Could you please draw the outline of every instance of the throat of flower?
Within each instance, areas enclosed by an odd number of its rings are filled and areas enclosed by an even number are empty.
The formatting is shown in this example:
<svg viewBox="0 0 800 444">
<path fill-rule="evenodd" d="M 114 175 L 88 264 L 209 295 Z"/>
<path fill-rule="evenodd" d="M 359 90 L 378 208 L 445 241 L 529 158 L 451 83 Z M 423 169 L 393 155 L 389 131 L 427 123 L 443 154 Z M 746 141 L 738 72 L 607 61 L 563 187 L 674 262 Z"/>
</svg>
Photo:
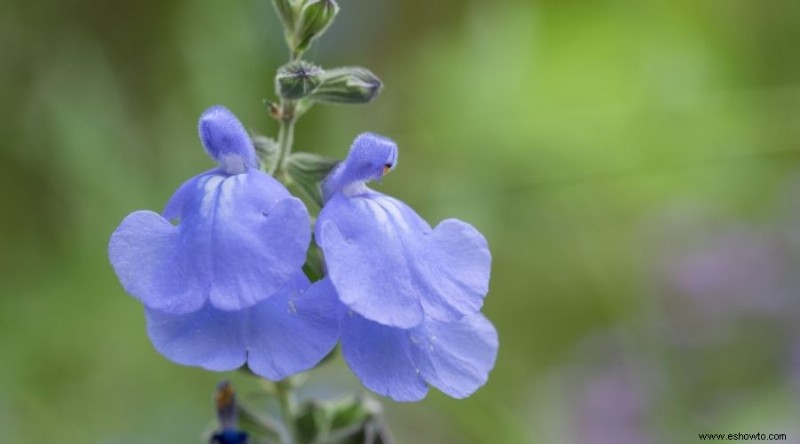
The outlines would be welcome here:
<svg viewBox="0 0 800 444">
<path fill-rule="evenodd" d="M 247 170 L 247 164 L 245 160 L 242 156 L 236 154 L 222 155 L 218 160 L 219 165 L 223 171 L 228 174 L 233 175 L 245 173 Z"/>
<path fill-rule="evenodd" d="M 342 187 L 341 191 L 345 196 L 350 197 L 360 195 L 366 193 L 369 189 L 364 181 L 359 181 L 357 182 L 353 182 L 346 185 Z"/>
</svg>

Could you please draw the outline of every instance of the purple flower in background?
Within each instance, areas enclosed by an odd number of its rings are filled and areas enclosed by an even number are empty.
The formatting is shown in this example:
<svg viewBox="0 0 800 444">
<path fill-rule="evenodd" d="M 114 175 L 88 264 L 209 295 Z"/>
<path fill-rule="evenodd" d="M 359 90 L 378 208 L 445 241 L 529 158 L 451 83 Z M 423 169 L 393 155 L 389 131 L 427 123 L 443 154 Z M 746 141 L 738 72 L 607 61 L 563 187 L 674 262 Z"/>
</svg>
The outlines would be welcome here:
<svg viewBox="0 0 800 444">
<path fill-rule="evenodd" d="M 291 196 L 284 186 L 258 169 L 254 148 L 247 133 L 233 114 L 222 106 L 215 106 L 204 112 L 199 121 L 200 137 L 207 151 L 218 162 L 219 167 L 201 174 L 184 183 L 172 197 L 161 215 L 150 211 L 138 211 L 127 216 L 113 234 L 109 246 L 109 258 L 125 290 L 149 308 L 167 313 L 180 314 L 197 311 L 208 302 L 216 309 L 230 311 L 249 307 L 277 292 L 299 272 L 303 264 L 310 239 L 309 216 L 301 201 Z M 178 220 L 177 226 L 169 220 Z"/>
<path fill-rule="evenodd" d="M 312 286 L 301 271 L 310 239 L 309 217 L 304 205 L 273 178 L 259 170 L 254 149 L 247 133 L 233 114 L 220 105 L 204 111 L 199 123 L 200 137 L 207 151 L 220 166 L 185 182 L 172 197 L 161 215 L 150 211 L 138 211 L 126 217 L 110 238 L 109 258 L 125 290 L 145 305 L 149 336 L 158 351 L 174 362 L 218 371 L 235 369 L 247 363 L 256 374 L 276 380 L 313 366 L 332 349 L 338 339 L 340 306 L 334 293 L 321 286 Z"/>
<path fill-rule="evenodd" d="M 669 234 L 669 241 L 657 246 L 659 254 L 655 271 L 663 310 L 663 326 L 667 328 L 667 337 L 685 346 L 695 347 L 752 338 L 753 334 L 785 336 L 782 332 L 793 329 L 800 307 L 796 296 L 800 287 L 797 275 L 797 252 L 786 231 L 778 224 L 755 225 L 741 222 L 705 222 L 692 219 L 689 226 Z M 770 349 L 760 346 L 761 352 Z M 768 342 L 775 343 L 774 338 Z"/>
<path fill-rule="evenodd" d="M 661 372 L 647 360 L 643 359 L 640 351 L 626 347 L 626 337 L 616 332 L 607 332 L 591 337 L 578 347 L 574 362 L 557 370 L 557 379 L 564 387 L 558 392 L 565 395 L 568 412 L 568 433 L 572 437 L 564 441 L 591 444 L 644 444 L 660 442 L 656 425 L 659 415 L 656 409 L 663 384 Z"/>
<path fill-rule="evenodd" d="M 316 242 L 324 252 L 328 275 L 322 282 L 333 287 L 348 311 L 342 321 L 342 349 L 345 360 L 367 388 L 398 401 L 417 401 L 426 395 L 429 384 L 454 397 L 467 397 L 485 383 L 495 362 L 498 345 L 497 331 L 479 311 L 488 289 L 491 257 L 485 238 L 472 225 L 450 218 L 433 228 L 404 203 L 368 188 L 365 182 L 379 179 L 396 166 L 397 148 L 393 141 L 373 134 L 363 134 L 356 139 L 347 158 L 332 172 L 323 185 L 325 204 L 319 216 L 316 229 Z"/>
<path fill-rule="evenodd" d="M 580 393 L 575 394 L 574 424 L 579 428 L 575 432 L 581 437 L 579 442 L 593 444 L 643 444 L 653 442 L 646 428 L 649 401 L 641 389 L 635 385 L 635 378 L 619 369 L 599 369 L 593 379 L 581 382 Z"/>
<path fill-rule="evenodd" d="M 396 166 L 398 149 L 391 140 L 372 134 L 362 134 L 355 140 L 348 156 L 330 175 L 323 185 L 325 204 L 319 216 L 316 229 L 316 242 L 324 252 L 329 276 L 341 299 L 351 310 L 370 320 L 389 326 L 407 328 L 419 325 L 426 318 L 442 322 L 456 321 L 466 315 L 478 312 L 488 290 L 491 256 L 485 239 L 474 227 L 459 220 L 447 219 L 433 229 L 415 212 L 401 201 L 372 190 L 365 185 L 367 181 L 379 179 Z"/>
<path fill-rule="evenodd" d="M 794 276 L 792 258 L 788 253 L 784 239 L 774 230 L 735 225 L 724 227 L 718 227 L 715 232 L 689 248 L 665 270 L 666 282 L 679 294 L 689 299 L 694 310 L 702 310 L 703 317 L 748 314 L 780 315 L 787 312 L 792 305 L 798 285 Z"/>
</svg>

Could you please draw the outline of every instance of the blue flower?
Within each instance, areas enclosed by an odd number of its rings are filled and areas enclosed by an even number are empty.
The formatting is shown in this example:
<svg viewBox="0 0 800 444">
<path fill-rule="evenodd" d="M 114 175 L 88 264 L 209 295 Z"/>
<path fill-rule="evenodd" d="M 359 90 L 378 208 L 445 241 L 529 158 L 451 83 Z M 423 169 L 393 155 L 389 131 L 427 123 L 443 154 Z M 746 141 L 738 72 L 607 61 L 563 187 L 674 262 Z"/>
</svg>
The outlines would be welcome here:
<svg viewBox="0 0 800 444">
<path fill-rule="evenodd" d="M 316 285 L 331 286 L 348 310 L 342 321 L 342 352 L 349 366 L 367 388 L 398 401 L 414 401 L 424 398 L 430 384 L 452 397 L 467 397 L 485 383 L 496 359 L 498 340 L 496 329 L 479 311 L 488 289 L 491 257 L 485 238 L 471 225 L 449 218 L 433 228 L 403 202 L 367 188 L 366 181 L 379 179 L 395 167 L 397 162 L 397 147 L 391 140 L 372 134 L 363 134 L 356 139 L 347 158 L 333 171 L 323 184 L 324 206 L 319 216 L 315 235 L 317 243 L 324 253 L 328 276 Z"/>
<path fill-rule="evenodd" d="M 149 308 L 167 313 L 178 314 L 196 312 L 208 302 L 216 309 L 231 311 L 250 307 L 277 292 L 297 274 L 303 265 L 310 240 L 309 216 L 302 202 L 291 196 L 283 185 L 259 170 L 254 149 L 246 131 L 231 112 L 219 105 L 204 112 L 199 123 L 200 137 L 207 151 L 218 162 L 219 167 L 201 174 L 184 183 L 172 197 L 161 215 L 150 211 L 137 211 L 126 217 L 110 238 L 109 258 L 125 290 Z M 174 226 L 169 220 L 178 220 Z"/>
<path fill-rule="evenodd" d="M 260 171 L 253 146 L 245 130 L 233 114 L 220 105 L 204 111 L 199 124 L 200 137 L 206 150 L 220 166 L 185 182 L 172 197 L 161 215 L 150 211 L 137 211 L 126 217 L 111 237 L 109 248 L 110 261 L 125 290 L 144 304 L 150 338 L 157 350 L 173 362 L 219 371 L 236 369 L 246 363 L 256 374 L 275 380 L 312 367 L 333 348 L 338 338 L 340 307 L 335 294 L 322 286 L 312 286 L 301 270 L 310 240 L 310 220 L 304 205 L 272 177 Z"/>
<path fill-rule="evenodd" d="M 346 159 L 334 169 L 323 185 L 325 204 L 318 218 L 315 235 L 316 241 L 324 253 L 329 277 L 343 303 L 353 311 L 368 319 L 388 326 L 410 328 L 421 324 L 425 318 L 443 322 L 456 321 L 467 315 L 478 312 L 488 291 L 491 257 L 485 238 L 471 225 L 455 219 L 447 219 L 433 229 L 408 206 L 398 200 L 368 188 L 365 182 L 379 179 L 395 167 L 397 160 L 397 147 L 391 140 L 372 134 L 363 134 L 356 138 Z"/>
</svg>

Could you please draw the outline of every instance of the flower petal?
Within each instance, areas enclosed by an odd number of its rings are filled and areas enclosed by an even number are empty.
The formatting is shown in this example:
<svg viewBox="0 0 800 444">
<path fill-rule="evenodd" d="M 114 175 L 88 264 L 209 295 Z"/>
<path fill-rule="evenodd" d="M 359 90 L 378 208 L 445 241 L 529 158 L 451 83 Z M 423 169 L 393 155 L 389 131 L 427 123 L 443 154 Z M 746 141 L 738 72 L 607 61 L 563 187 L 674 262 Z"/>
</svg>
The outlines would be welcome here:
<svg viewBox="0 0 800 444">
<path fill-rule="evenodd" d="M 489 320 L 479 313 L 464 317 L 458 321 L 446 323 L 428 319 L 423 324 L 412 331 L 411 338 L 413 345 L 413 356 L 425 381 L 447 394 L 456 398 L 463 398 L 469 396 L 486 383 L 489 374 L 495 363 L 498 346 L 498 338 L 496 330 Z"/>
<path fill-rule="evenodd" d="M 302 267 L 310 239 L 309 216 L 301 201 L 289 195 L 288 191 L 273 178 L 257 170 L 250 170 L 246 173 L 232 176 L 222 175 L 213 171 L 194 178 L 175 195 L 183 202 L 170 202 L 167 207 L 180 218 L 181 258 L 186 274 L 202 283 L 201 287 L 214 306 L 223 310 L 237 310 L 251 306 L 281 289 Z"/>
<path fill-rule="evenodd" d="M 454 219 L 445 220 L 434 230 L 409 207 L 396 199 L 371 191 L 358 196 L 348 197 L 340 193 L 330 200 L 320 214 L 317 241 L 324 252 L 330 276 L 343 302 L 353 310 L 367 318 L 386 325 L 409 328 L 421 322 L 423 314 L 442 321 L 454 321 L 464 316 L 479 311 L 488 290 L 491 256 L 485 239 L 473 226 Z"/>
<path fill-rule="evenodd" d="M 422 321 L 423 313 L 419 298 L 420 288 L 414 274 L 413 263 L 417 258 L 417 248 L 413 232 L 408 230 L 406 218 L 396 215 L 397 208 L 390 205 L 388 210 L 369 197 L 349 198 L 337 193 L 325 206 L 319 216 L 317 241 L 324 253 L 329 275 L 342 301 L 354 311 L 371 320 L 387 325 L 406 328 L 415 326 Z M 417 229 L 425 229 L 424 221 L 411 221 L 420 225 Z"/>
<path fill-rule="evenodd" d="M 138 211 L 127 216 L 111 236 L 108 252 L 110 261 L 125 291 L 137 298 L 148 307 L 159 310 L 182 313 L 194 311 L 200 308 L 205 300 L 205 296 L 197 280 L 188 275 L 182 264 L 180 253 L 181 238 L 178 229 L 156 213 L 148 211 Z"/>
<path fill-rule="evenodd" d="M 146 308 L 147 330 L 154 347 L 163 355 L 172 361 L 182 365 L 195 366 L 214 371 L 234 370 L 245 364 L 247 355 L 244 333 L 247 323 L 248 311 L 228 312 L 219 310 L 207 303 L 202 309 L 188 314 L 169 314 Z"/>
<path fill-rule="evenodd" d="M 339 338 L 339 329 L 340 319 L 343 308 L 328 280 L 322 280 L 309 287 L 309 280 L 302 273 L 278 294 L 258 304 L 251 309 L 250 328 L 247 339 L 249 352 L 248 365 L 254 373 L 271 380 L 279 380 L 296 373 L 312 368 L 333 349 Z"/>
<path fill-rule="evenodd" d="M 346 195 L 353 195 L 365 190 L 364 183 L 368 181 L 379 180 L 390 171 L 396 167 L 398 154 L 396 143 L 390 139 L 373 133 L 363 133 L 356 138 L 353 143 L 346 159 L 338 165 L 328 176 L 322 184 L 322 189 L 325 201 L 340 192 Z"/>
<path fill-rule="evenodd" d="M 421 293 L 421 301 L 427 317 L 442 321 L 455 321 L 466 315 L 478 312 L 488 291 L 491 266 L 491 256 L 485 238 L 471 225 L 456 219 L 449 219 L 440 223 L 431 234 L 417 270 L 431 289 Z"/>
<path fill-rule="evenodd" d="M 412 346 L 407 330 L 385 326 L 368 320 L 354 313 L 347 313 L 342 322 L 342 354 L 351 369 L 366 387 L 375 392 L 401 402 L 418 401 L 426 396 L 428 389 L 413 360 Z"/>
<path fill-rule="evenodd" d="M 203 112 L 198 123 L 199 136 L 208 154 L 219 163 L 220 167 L 228 174 L 237 174 L 244 173 L 249 168 L 258 168 L 258 162 L 254 147 L 248 133 L 233 113 L 223 106 L 218 105 L 210 108 Z"/>
<path fill-rule="evenodd" d="M 223 311 L 208 303 L 201 310 L 186 314 L 169 314 L 146 308 L 148 334 L 156 349 L 164 356 L 176 363 L 218 371 L 234 370 L 247 363 L 253 372 L 272 380 L 278 380 L 313 367 L 333 349 L 339 337 L 339 322 L 343 308 L 330 285 L 318 284 L 312 286 L 302 273 L 298 273 L 279 293 L 249 308 L 238 311 Z"/>
</svg>

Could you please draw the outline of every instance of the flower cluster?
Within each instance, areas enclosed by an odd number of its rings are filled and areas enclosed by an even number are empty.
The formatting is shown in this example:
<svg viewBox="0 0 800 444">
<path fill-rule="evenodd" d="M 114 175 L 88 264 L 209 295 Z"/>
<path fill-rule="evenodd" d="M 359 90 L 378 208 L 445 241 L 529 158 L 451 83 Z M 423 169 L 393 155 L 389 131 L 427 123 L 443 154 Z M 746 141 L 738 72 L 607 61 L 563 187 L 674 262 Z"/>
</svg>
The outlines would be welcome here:
<svg viewBox="0 0 800 444">
<path fill-rule="evenodd" d="M 141 210 L 128 215 L 111 236 L 109 258 L 125 290 L 144 304 L 149 337 L 160 354 L 177 363 L 218 371 L 232 370 L 247 365 L 254 373 L 275 381 L 313 367 L 341 341 L 344 359 L 367 388 L 401 402 L 423 399 L 429 384 L 454 397 L 467 397 L 485 383 L 495 361 L 498 344 L 496 329 L 479 311 L 488 289 L 491 257 L 486 241 L 476 228 L 451 218 L 433 228 L 404 203 L 366 187 L 367 182 L 380 179 L 397 165 L 397 146 L 390 140 L 370 133 L 357 137 L 348 155 L 322 183 L 324 203 L 314 230 L 316 243 L 324 253 L 326 276 L 312 284 L 302 271 L 311 239 L 311 221 L 306 207 L 272 176 L 262 172 L 250 137 L 233 114 L 219 105 L 202 113 L 199 125 L 200 140 L 218 167 L 190 179 L 176 191 L 161 214 Z"/>
</svg>

